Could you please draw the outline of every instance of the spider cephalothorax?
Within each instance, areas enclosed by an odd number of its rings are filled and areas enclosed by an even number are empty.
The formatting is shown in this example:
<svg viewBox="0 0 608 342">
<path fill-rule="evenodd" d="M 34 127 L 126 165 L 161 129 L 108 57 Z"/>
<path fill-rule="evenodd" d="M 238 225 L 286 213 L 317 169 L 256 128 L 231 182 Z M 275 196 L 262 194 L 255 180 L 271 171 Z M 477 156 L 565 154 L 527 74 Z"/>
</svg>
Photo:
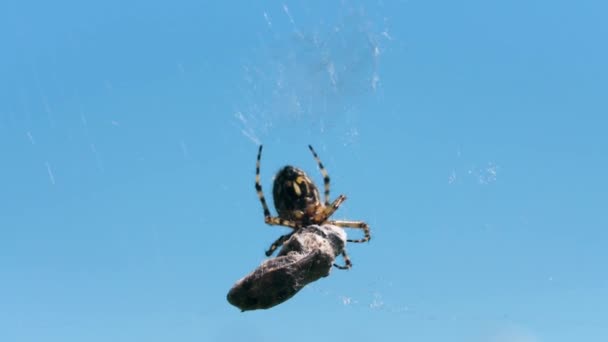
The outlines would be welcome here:
<svg viewBox="0 0 608 342">
<path fill-rule="evenodd" d="M 348 239 L 347 242 L 365 242 L 370 240 L 370 230 L 367 224 L 362 221 L 328 220 L 330 216 L 337 210 L 346 197 L 342 194 L 330 204 L 329 200 L 330 180 L 328 174 L 314 149 L 309 145 L 311 151 L 323 176 L 324 184 L 324 203 L 321 202 L 319 192 L 313 181 L 300 169 L 289 165 L 282 168 L 276 175 L 273 186 L 273 198 L 278 217 L 272 217 L 268 207 L 262 189 L 260 178 L 260 166 L 262 146 L 259 147 L 256 166 L 256 178 L 255 187 L 263 208 L 266 224 L 287 226 L 295 229 L 292 233 L 282 236 L 274 242 L 266 253 L 268 257 L 289 238 L 298 229 L 314 224 L 320 225 L 327 224 L 351 228 L 358 228 L 364 230 L 364 238 L 354 240 Z M 340 268 L 351 268 L 351 263 L 344 251 L 343 254 L 346 266 L 335 265 Z"/>
</svg>

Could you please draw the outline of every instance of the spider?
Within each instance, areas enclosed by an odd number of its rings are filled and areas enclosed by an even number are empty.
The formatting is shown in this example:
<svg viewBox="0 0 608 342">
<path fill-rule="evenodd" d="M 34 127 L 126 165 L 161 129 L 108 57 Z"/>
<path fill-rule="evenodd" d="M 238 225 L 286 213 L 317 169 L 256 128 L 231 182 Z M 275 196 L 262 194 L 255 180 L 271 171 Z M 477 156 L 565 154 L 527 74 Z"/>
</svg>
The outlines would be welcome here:
<svg viewBox="0 0 608 342">
<path fill-rule="evenodd" d="M 314 224 L 320 225 L 327 224 L 343 227 L 362 229 L 365 237 L 361 239 L 347 239 L 348 242 L 360 243 L 369 241 L 371 237 L 369 225 L 363 221 L 329 220 L 330 217 L 347 198 L 342 194 L 330 204 L 329 198 L 330 188 L 330 178 L 319 157 L 311 145 L 308 146 L 316 161 L 323 177 L 324 185 L 324 203 L 321 202 L 319 192 L 315 184 L 304 171 L 293 166 L 288 165 L 281 168 L 275 177 L 273 185 L 273 201 L 279 216 L 273 217 L 270 212 L 263 193 L 260 178 L 260 170 L 262 146 L 260 144 L 257 157 L 255 188 L 263 208 L 265 224 L 291 227 L 294 231 L 278 238 L 266 252 L 266 256 L 271 256 L 273 252 L 292 236 L 298 229 Z M 342 256 L 346 265 L 333 264 L 338 268 L 343 269 L 351 269 L 352 263 L 344 250 Z"/>
</svg>

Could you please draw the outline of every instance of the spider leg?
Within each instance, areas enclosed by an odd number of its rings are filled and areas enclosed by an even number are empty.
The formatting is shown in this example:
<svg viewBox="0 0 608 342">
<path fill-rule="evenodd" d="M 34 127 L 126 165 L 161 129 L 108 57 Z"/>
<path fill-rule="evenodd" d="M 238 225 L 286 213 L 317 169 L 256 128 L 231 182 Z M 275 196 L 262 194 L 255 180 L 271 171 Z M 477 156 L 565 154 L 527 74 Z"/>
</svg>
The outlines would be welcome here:
<svg viewBox="0 0 608 342">
<path fill-rule="evenodd" d="M 352 264 L 345 250 L 343 250 L 341 254 L 344 260 L 345 264 L 343 267 L 343 265 L 339 265 L 335 263 L 332 265 L 339 269 L 344 269 L 342 270 L 350 269 L 352 266 Z"/>
<path fill-rule="evenodd" d="M 341 204 L 346 200 L 346 196 L 342 195 L 340 195 L 331 205 L 325 206 L 321 212 L 317 214 L 314 218 L 315 222 L 325 222 L 330 216 L 334 214 Z"/>
<path fill-rule="evenodd" d="M 329 206 L 330 181 L 330 178 L 327 171 L 324 166 L 317 154 L 311 145 L 308 145 L 308 146 L 314 157 L 317 163 L 323 177 L 324 185 L 324 200 L 325 206 Z"/>
<path fill-rule="evenodd" d="M 262 205 L 265 219 L 266 223 L 272 218 L 267 204 L 264 196 L 260 179 L 260 173 L 261 155 L 263 146 L 261 144 L 259 147 L 256 164 L 256 165 L 255 188 L 260 201 Z"/>
<path fill-rule="evenodd" d="M 269 224 L 270 225 L 277 225 L 289 227 L 295 229 L 300 227 L 300 224 L 290 220 L 288 220 L 278 217 L 267 216 L 266 218 L 265 216 L 265 223 Z"/>
<path fill-rule="evenodd" d="M 357 221 L 335 220 L 330 220 L 325 223 L 346 228 L 351 228 L 362 229 L 364 232 L 364 239 L 347 239 L 348 242 L 360 243 L 369 241 L 371 239 L 370 230 L 368 224 L 362 221 Z"/>
<path fill-rule="evenodd" d="M 277 240 L 276 239 L 265 253 L 266 256 L 268 257 L 272 255 L 276 249 L 283 245 L 285 241 L 287 241 L 296 231 L 295 229 L 293 232 L 280 236 Z"/>
</svg>

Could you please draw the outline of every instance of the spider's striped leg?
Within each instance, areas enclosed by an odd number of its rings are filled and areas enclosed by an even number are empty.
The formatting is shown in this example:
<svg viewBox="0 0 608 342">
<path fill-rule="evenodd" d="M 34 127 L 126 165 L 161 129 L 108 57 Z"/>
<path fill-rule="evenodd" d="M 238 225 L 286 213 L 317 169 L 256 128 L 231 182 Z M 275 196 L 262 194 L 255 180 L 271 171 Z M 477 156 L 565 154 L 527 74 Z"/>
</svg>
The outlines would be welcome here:
<svg viewBox="0 0 608 342">
<path fill-rule="evenodd" d="M 265 223 L 266 223 L 270 225 L 277 225 L 289 227 L 295 229 L 300 227 L 301 226 L 297 223 L 293 221 L 284 219 L 279 217 L 275 217 L 269 216 L 265 218 Z"/>
<path fill-rule="evenodd" d="M 331 205 L 327 206 L 324 207 L 323 210 L 315 215 L 315 222 L 325 222 L 339 207 L 346 199 L 346 196 L 342 195 L 340 195 Z"/>
<path fill-rule="evenodd" d="M 364 238 L 360 239 L 347 239 L 348 242 L 360 243 L 369 241 L 371 239 L 370 230 L 368 224 L 362 221 L 355 221 L 335 220 L 331 220 L 326 222 L 328 224 L 346 228 L 351 228 L 362 229 L 364 232 Z"/>
<path fill-rule="evenodd" d="M 324 200 L 325 206 L 329 206 L 330 181 L 330 178 L 327 171 L 324 166 L 317 154 L 311 145 L 308 145 L 308 146 L 314 157 L 317 163 L 323 177 L 324 185 Z"/>
<path fill-rule="evenodd" d="M 265 253 L 266 256 L 268 257 L 272 255 L 276 249 L 282 246 L 296 231 L 297 230 L 295 230 L 291 232 L 291 233 L 280 236 L 277 240 L 276 239 Z"/>
<path fill-rule="evenodd" d="M 343 265 L 339 265 L 335 263 L 333 264 L 336 268 L 343 269 L 350 269 L 352 266 L 352 264 L 345 250 L 343 250 L 341 254 L 344 260 L 345 264 L 343 267 Z"/>
<path fill-rule="evenodd" d="M 260 173 L 261 155 L 263 146 L 261 144 L 259 147 L 256 164 L 256 165 L 255 188 L 260 201 L 262 205 L 265 219 L 265 222 L 268 223 L 272 219 L 265 197 L 263 193 L 262 187 L 260 179 Z"/>
</svg>

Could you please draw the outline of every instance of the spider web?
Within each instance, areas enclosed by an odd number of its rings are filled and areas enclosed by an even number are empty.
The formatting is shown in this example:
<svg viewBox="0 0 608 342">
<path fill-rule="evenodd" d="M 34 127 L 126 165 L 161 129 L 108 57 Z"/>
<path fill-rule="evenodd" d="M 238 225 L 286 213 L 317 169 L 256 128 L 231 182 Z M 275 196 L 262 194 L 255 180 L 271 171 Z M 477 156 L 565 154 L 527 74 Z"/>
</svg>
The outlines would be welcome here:
<svg viewBox="0 0 608 342">
<path fill-rule="evenodd" d="M 292 8 L 287 5 L 266 10 L 260 16 L 260 23 L 264 30 L 259 35 L 259 45 L 242 65 L 243 77 L 239 92 L 242 96 L 242 103 L 237 104 L 233 114 L 242 135 L 258 145 L 263 140 L 283 140 L 293 136 L 296 129 L 298 136 L 315 137 L 329 133 L 340 136 L 344 144 L 356 142 L 359 134 L 357 123 L 360 106 L 380 91 L 380 78 L 379 65 L 385 43 L 391 39 L 386 28 L 387 22 L 386 18 L 376 19 L 362 7 L 350 2 L 342 2 L 335 10 L 305 8 Z"/>
<path fill-rule="evenodd" d="M 242 63 L 242 80 L 238 90 L 240 102 L 235 104 L 233 119 L 243 137 L 256 145 L 301 138 L 306 144 L 330 136 L 338 136 L 341 144 L 348 145 L 358 142 L 360 132 L 358 121 L 368 103 L 378 100 L 382 95 L 381 62 L 393 39 L 389 32 L 389 21 L 382 13 L 371 12 L 357 2 L 342 1 L 329 11 L 326 5 L 322 10 L 308 7 L 284 5 L 267 9 L 259 15 L 261 30 L 257 46 Z M 369 298 L 358 298 L 343 292 L 331 294 L 343 305 L 362 305 L 369 310 L 408 314 L 412 311 L 408 306 L 395 304 L 383 287 L 387 282 L 371 284 L 369 288 L 373 295 Z M 325 294 L 324 285 L 310 284 L 308 288 Z M 381 12 L 382 7 L 376 7 Z"/>
</svg>

